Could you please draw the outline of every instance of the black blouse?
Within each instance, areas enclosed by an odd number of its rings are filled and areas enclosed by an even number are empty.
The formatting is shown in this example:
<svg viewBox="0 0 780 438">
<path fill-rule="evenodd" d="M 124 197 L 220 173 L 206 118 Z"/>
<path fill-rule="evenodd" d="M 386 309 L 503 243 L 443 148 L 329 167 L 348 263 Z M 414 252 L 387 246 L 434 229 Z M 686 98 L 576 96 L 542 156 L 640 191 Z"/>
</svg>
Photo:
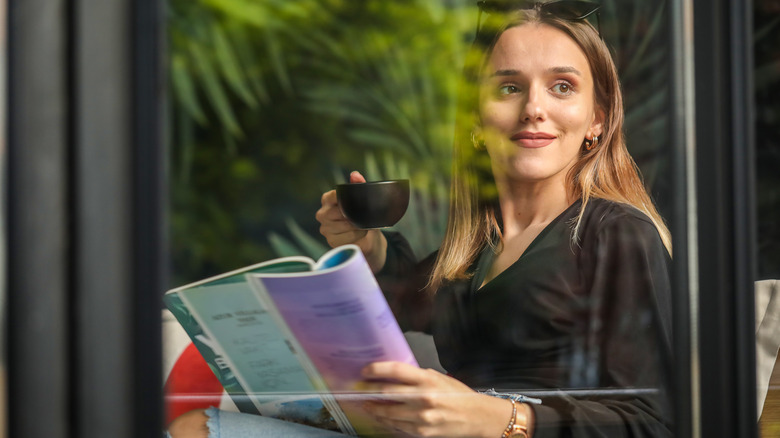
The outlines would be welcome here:
<svg viewBox="0 0 780 438">
<path fill-rule="evenodd" d="M 671 413 L 668 390 L 671 361 L 671 330 L 670 287 L 668 271 L 669 256 L 652 222 L 635 208 L 599 199 L 589 201 L 579 229 L 578 241 L 572 241 L 573 224 L 582 203 L 577 201 L 550 223 L 536 238 L 516 262 L 480 288 L 495 256 L 487 246 L 471 269 L 472 279 L 447 283 L 434 294 L 422 290 L 436 254 L 416 264 L 408 245 L 399 234 L 388 233 L 388 261 L 378 277 L 403 328 L 425 331 L 433 335 L 441 363 L 450 375 L 474 388 L 523 393 L 540 397 L 544 404 L 533 406 L 537 421 L 536 438 L 565 436 L 652 437 L 670 436 Z"/>
</svg>

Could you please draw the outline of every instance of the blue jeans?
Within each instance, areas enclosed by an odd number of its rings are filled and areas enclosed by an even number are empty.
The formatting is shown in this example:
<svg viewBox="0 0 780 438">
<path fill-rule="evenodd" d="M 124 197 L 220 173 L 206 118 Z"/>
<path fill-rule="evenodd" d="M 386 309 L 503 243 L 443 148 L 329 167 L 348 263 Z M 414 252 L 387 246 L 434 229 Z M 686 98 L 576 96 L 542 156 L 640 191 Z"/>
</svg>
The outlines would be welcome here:
<svg viewBox="0 0 780 438">
<path fill-rule="evenodd" d="M 265 438 L 298 437 L 310 438 L 314 437 L 337 438 L 343 438 L 348 436 L 340 433 L 329 431 L 308 426 L 260 416 L 233 412 L 221 411 L 212 407 L 205 412 L 209 419 L 207 424 L 209 428 L 209 438 Z"/>
</svg>

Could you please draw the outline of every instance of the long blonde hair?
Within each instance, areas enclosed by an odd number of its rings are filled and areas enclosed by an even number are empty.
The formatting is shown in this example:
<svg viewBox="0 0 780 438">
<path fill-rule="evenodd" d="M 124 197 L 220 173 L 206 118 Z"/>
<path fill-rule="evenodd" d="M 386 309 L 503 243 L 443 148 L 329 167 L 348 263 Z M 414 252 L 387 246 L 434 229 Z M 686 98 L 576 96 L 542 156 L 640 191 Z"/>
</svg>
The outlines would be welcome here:
<svg viewBox="0 0 780 438">
<path fill-rule="evenodd" d="M 535 8 L 502 14 L 491 14 L 482 26 L 480 32 L 466 57 L 454 142 L 454 166 L 450 189 L 451 198 L 447 230 L 429 282 L 429 290 L 435 291 L 443 281 L 469 278 L 468 269 L 486 244 L 493 244 L 493 236 L 501 236 L 496 214 L 495 187 L 486 153 L 476 150 L 474 146 L 473 130 L 480 122 L 475 110 L 479 103 L 478 81 L 497 39 L 507 29 L 529 23 L 544 24 L 563 31 L 579 45 L 588 60 L 594 81 L 595 106 L 604 113 L 603 133 L 598 146 L 589 151 L 583 146 L 580 157 L 571 169 L 567 177 L 569 194 L 583 201 L 572 232 L 572 241 L 577 244 L 580 223 L 590 198 L 599 198 L 633 206 L 649 217 L 655 226 L 667 250 L 671 255 L 671 235 L 644 186 L 637 166 L 627 150 L 623 133 L 624 110 L 618 74 L 609 50 L 594 28 L 584 20 L 572 21 L 541 15 Z"/>
</svg>

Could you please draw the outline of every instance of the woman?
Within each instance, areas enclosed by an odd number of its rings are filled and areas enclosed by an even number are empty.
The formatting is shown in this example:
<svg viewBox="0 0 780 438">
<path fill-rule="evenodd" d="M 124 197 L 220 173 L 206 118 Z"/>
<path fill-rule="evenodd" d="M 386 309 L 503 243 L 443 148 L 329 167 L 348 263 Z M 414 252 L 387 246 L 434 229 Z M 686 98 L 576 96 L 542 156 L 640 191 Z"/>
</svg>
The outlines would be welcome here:
<svg viewBox="0 0 780 438">
<path fill-rule="evenodd" d="M 400 321 L 409 327 L 433 332 L 442 365 L 457 380 L 392 364 L 375 364 L 366 370 L 367 377 L 398 379 L 409 384 L 376 388 L 387 392 L 438 393 L 461 389 L 461 382 L 473 388 L 499 388 L 521 392 L 559 388 L 570 389 L 544 398 L 541 406 L 518 405 L 536 435 L 669 436 L 668 377 L 670 362 L 669 233 L 647 194 L 624 144 L 622 99 L 615 65 L 597 31 L 581 18 L 588 10 L 566 11 L 557 3 L 487 16 L 469 60 L 466 77 L 478 84 L 478 90 L 465 96 L 463 106 L 479 110 L 460 112 L 449 224 L 442 247 L 435 256 L 425 292 L 404 292 L 405 285 L 386 287 Z M 391 406 L 377 406 L 374 414 L 402 430 L 445 436 L 481 436 L 483 427 L 486 436 L 499 436 L 511 409 L 510 403 L 481 395 L 427 399 Z M 414 278 L 407 250 L 396 234 L 355 230 L 338 215 L 334 193 L 326 193 L 318 217 L 330 245 L 358 242 L 380 278 Z M 485 153 L 489 156 L 490 176 L 479 166 Z M 636 388 L 621 394 L 616 388 Z"/>
<path fill-rule="evenodd" d="M 465 79 L 477 87 L 465 91 L 457 123 L 455 165 L 448 230 L 439 252 L 416 264 L 406 243 L 398 234 L 354 229 L 340 214 L 334 191 L 324 194 L 317 218 L 330 246 L 358 243 L 379 278 L 402 326 L 432 333 L 447 375 L 398 363 L 372 363 L 362 371 L 371 388 L 393 402 L 366 402 L 366 407 L 378 420 L 411 436 L 481 437 L 522 436 L 667 436 L 671 434 L 667 389 L 670 361 L 669 283 L 667 271 L 670 237 L 643 186 L 622 139 L 623 106 L 615 65 L 597 31 L 582 18 L 595 10 L 590 3 L 566 1 L 532 5 L 529 9 L 502 8 L 506 2 L 479 2 L 487 13 L 467 62 Z M 538 394 L 542 405 L 529 405 L 474 390 L 491 388 L 512 392 Z M 359 174 L 351 175 L 351 182 L 364 182 Z"/>
</svg>

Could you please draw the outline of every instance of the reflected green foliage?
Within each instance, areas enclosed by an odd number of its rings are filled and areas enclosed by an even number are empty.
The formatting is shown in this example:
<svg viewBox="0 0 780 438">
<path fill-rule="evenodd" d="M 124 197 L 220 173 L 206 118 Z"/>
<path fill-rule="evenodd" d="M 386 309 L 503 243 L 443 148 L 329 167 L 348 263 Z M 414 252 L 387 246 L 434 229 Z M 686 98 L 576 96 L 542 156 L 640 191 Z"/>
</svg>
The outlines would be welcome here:
<svg viewBox="0 0 780 438">
<path fill-rule="evenodd" d="M 396 227 L 408 237 L 420 257 L 438 247 L 445 225 L 455 102 L 464 53 L 476 21 L 476 9 L 472 0 L 168 0 L 171 163 L 171 245 L 174 283 L 182 283 L 280 255 L 303 254 L 317 257 L 328 248 L 314 218 L 321 194 L 346 178 L 349 171 L 358 168 L 370 179 L 411 178 L 413 194 L 408 213 Z M 658 198 L 664 197 L 663 175 L 668 99 L 666 90 L 667 58 L 663 4 L 638 0 L 605 1 L 600 26 L 618 61 L 626 95 L 628 143 Z"/>
<path fill-rule="evenodd" d="M 299 253 L 317 256 L 327 248 L 314 217 L 322 193 L 343 180 L 351 169 L 361 169 L 370 179 L 411 177 L 414 193 L 408 214 L 397 227 L 414 239 L 420 253 L 435 249 L 443 232 L 456 82 L 460 71 L 460 58 L 470 30 L 471 7 L 464 8 L 465 1 L 403 0 L 399 1 L 297 0 L 169 0 L 169 16 L 172 146 L 171 170 L 173 282 L 183 282 L 275 256 Z"/>
</svg>

